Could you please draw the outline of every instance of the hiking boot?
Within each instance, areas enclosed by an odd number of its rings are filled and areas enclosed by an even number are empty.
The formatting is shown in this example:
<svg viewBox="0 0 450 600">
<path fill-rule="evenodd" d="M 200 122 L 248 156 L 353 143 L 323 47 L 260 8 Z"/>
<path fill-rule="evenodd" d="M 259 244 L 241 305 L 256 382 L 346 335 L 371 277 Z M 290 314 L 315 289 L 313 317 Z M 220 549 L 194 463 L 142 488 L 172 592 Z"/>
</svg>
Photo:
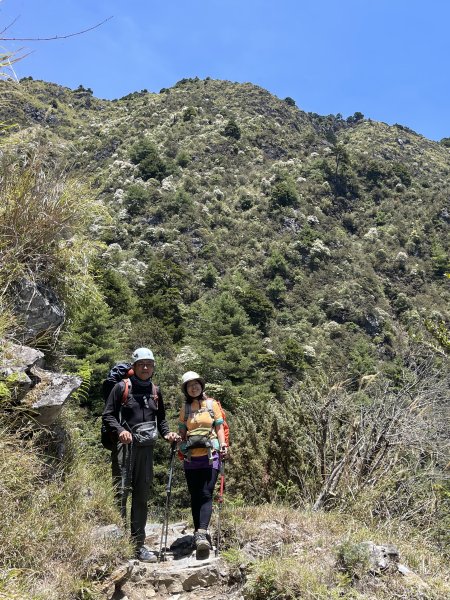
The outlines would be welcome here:
<svg viewBox="0 0 450 600">
<path fill-rule="evenodd" d="M 136 552 L 136 558 L 140 561 L 142 562 L 153 563 L 157 561 L 157 556 L 152 552 L 145 546 L 141 546 Z"/>
<path fill-rule="evenodd" d="M 210 542 L 208 540 L 208 535 L 206 530 L 200 529 L 194 533 L 194 539 L 196 551 L 196 559 L 203 560 L 209 557 L 209 553 L 211 548 Z"/>
</svg>

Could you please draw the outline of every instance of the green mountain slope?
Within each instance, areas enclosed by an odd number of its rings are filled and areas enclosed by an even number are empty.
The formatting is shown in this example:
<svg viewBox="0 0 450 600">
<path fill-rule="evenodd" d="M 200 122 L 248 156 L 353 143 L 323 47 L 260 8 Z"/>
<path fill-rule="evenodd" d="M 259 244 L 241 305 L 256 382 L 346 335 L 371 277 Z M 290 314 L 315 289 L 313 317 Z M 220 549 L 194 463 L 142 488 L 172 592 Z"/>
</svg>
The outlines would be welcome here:
<svg viewBox="0 0 450 600">
<path fill-rule="evenodd" d="M 96 415 L 103 407 L 97 387 L 112 361 L 126 358 L 131 348 L 144 343 L 156 351 L 157 371 L 173 423 L 179 407 L 179 375 L 188 368 L 200 371 L 208 381 L 208 392 L 222 400 L 230 418 L 233 447 L 227 477 L 235 503 L 282 501 L 293 506 L 348 510 L 375 528 L 377 522 L 408 523 L 444 552 L 448 539 L 448 487 L 443 473 L 448 460 L 448 406 L 449 292 L 450 149 L 402 127 L 366 120 L 359 112 L 349 119 L 301 112 L 290 99 L 280 100 L 255 85 L 189 78 L 155 95 L 144 90 L 114 101 L 99 100 L 81 86 L 76 91 L 28 78 L 16 84 L 0 82 L 2 190 L 0 251 L 12 260 L 0 262 L 0 279 L 7 292 L 0 297 L 0 333 L 8 332 L 9 310 L 14 304 L 15 285 L 26 275 L 55 289 L 66 308 L 66 320 L 52 359 L 85 377 L 84 394 L 78 399 Z M 8 212 L 13 205 L 17 225 L 23 207 L 36 201 L 36 210 L 23 211 L 29 221 L 14 238 Z M 163 502 L 165 470 L 157 454 L 155 504 Z M 57 200 L 60 186 L 71 212 L 68 226 L 57 202 L 50 208 L 43 190 Z M 32 224 L 45 229 L 51 232 L 37 252 Z M 183 506 L 183 492 L 174 489 L 174 506 Z M 20 337 L 20 321 L 9 335 Z M 12 186 L 10 173 L 20 173 Z"/>
<path fill-rule="evenodd" d="M 26 80 L 10 91 L 13 99 L 3 120 L 20 125 L 20 138 L 45 136 L 70 157 L 70 167 L 77 177 L 88 178 L 113 215 L 115 226 L 101 236 L 114 250 L 104 255 L 109 265 L 128 277 L 133 291 L 145 296 L 145 277 L 154 277 L 152 265 L 179 270 L 179 281 L 170 283 L 171 298 L 164 298 L 166 323 L 177 341 L 183 340 L 192 313 L 196 321 L 196 304 L 229 289 L 246 312 L 251 324 L 271 340 L 265 344 L 280 359 L 285 345 L 312 346 L 317 361 L 332 356 L 336 369 L 347 369 L 349 347 L 365 346 L 366 366 L 350 365 L 349 375 L 355 377 L 379 370 L 380 362 L 396 358 L 396 328 L 430 340 L 424 324 L 427 319 L 437 323 L 448 320 L 448 247 L 450 150 L 400 126 L 391 126 L 358 118 L 346 120 L 307 114 L 253 85 L 207 80 L 186 80 L 159 94 L 140 92 L 112 102 L 97 100 L 84 88 L 73 91 L 50 84 Z M 149 311 L 160 318 L 161 307 Z"/>
</svg>

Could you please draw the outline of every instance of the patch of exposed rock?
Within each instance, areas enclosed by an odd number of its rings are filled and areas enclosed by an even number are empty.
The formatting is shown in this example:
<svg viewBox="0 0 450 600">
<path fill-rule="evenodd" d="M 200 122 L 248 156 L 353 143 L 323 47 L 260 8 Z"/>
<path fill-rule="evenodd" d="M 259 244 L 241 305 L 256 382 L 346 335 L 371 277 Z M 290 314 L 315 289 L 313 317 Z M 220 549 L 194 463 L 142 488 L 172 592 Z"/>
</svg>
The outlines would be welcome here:
<svg viewBox="0 0 450 600">
<path fill-rule="evenodd" d="M 23 323 L 23 341 L 28 341 L 45 332 L 51 330 L 55 330 L 63 324 L 65 316 L 64 310 L 54 292 L 47 287 L 28 280 L 23 280 L 17 287 L 14 310 Z"/>
<path fill-rule="evenodd" d="M 220 600 L 231 598 L 240 599 L 240 593 L 229 588 L 230 571 L 225 562 L 212 551 L 208 559 L 198 561 L 192 548 L 193 536 L 187 533 L 186 523 L 176 523 L 169 526 L 166 550 L 161 557 L 161 562 L 147 563 L 131 560 L 117 569 L 105 583 L 103 590 L 104 597 L 110 600 L 144 600 L 151 599 L 160 600 L 169 598 L 179 600 L 185 600 L 193 598 Z M 146 545 L 160 559 L 160 546 L 161 524 L 151 524 L 146 527 Z"/>
<path fill-rule="evenodd" d="M 35 421 L 44 426 L 49 426 L 57 419 L 64 404 L 74 391 L 79 388 L 82 382 L 80 378 L 75 376 L 49 371 L 43 368 L 44 353 L 27 346 L 14 344 L 9 342 L 2 342 L 2 347 L 0 361 L 0 378 L 10 391 L 12 406 L 18 406 L 29 411 Z"/>
</svg>

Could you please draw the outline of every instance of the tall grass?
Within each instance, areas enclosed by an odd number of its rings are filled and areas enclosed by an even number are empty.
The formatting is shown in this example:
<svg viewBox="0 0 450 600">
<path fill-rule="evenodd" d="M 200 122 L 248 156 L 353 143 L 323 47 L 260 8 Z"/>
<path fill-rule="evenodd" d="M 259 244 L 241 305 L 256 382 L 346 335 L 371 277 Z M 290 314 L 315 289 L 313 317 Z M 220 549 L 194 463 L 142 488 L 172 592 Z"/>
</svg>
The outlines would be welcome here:
<svg viewBox="0 0 450 600">
<path fill-rule="evenodd" d="M 58 436 L 42 431 L 27 441 L 22 440 L 19 432 L 13 433 L 3 426 L 0 436 L 0 474 L 2 502 L 0 510 L 0 593 L 28 593 L 26 597 L 64 600 L 77 597 L 78 589 L 90 587 L 93 598 L 96 592 L 95 579 L 112 568 L 118 558 L 126 556 L 129 544 L 124 540 L 98 540 L 92 534 L 94 526 L 119 521 L 115 510 L 108 471 L 85 440 L 89 432 L 71 424 L 82 419 L 66 408 L 64 418 L 56 429 Z M 58 458 L 62 443 L 64 447 L 63 458 Z"/>
<path fill-rule="evenodd" d="M 98 243 L 92 240 L 88 234 L 88 228 L 97 220 L 105 218 L 106 213 L 94 199 L 86 185 L 68 178 L 63 159 L 56 157 L 37 143 L 35 150 L 14 149 L 8 144 L 0 158 L 0 313 L 10 315 L 15 291 L 24 279 L 50 285 L 58 294 L 63 303 L 75 303 L 87 293 L 98 293 L 90 270 L 91 256 L 98 251 Z M 6 315 L 2 322 L 9 321 Z M 16 329 L 21 325 L 15 322 Z"/>
<path fill-rule="evenodd" d="M 12 421 L 11 407 L 5 400 L 0 407 L 0 582 L 0 598 L 64 600 L 97 597 L 96 580 L 113 567 L 118 558 L 128 556 L 128 542 L 124 540 L 97 540 L 92 534 L 94 526 L 119 521 L 110 487 L 109 471 L 95 449 L 95 444 L 86 442 L 91 434 L 86 418 L 65 407 L 61 421 L 52 427 L 52 432 L 20 427 L 17 420 Z M 13 337 L 20 333 L 20 318 L 14 315 L 14 294 L 23 279 L 51 286 L 57 293 L 61 302 L 74 311 L 87 295 L 99 294 L 91 269 L 91 256 L 98 251 L 98 243 L 91 239 L 88 228 L 105 214 L 84 185 L 67 177 L 63 159 L 51 148 L 45 150 L 39 143 L 28 145 L 28 150 L 8 142 L 0 156 L 0 338 Z M 8 399 L 8 381 L 3 378 L 3 398 Z"/>
<path fill-rule="evenodd" d="M 32 276 L 38 272 L 42 278 L 51 276 L 61 246 L 70 239 L 78 227 L 85 225 L 90 201 L 86 191 L 77 183 L 68 180 L 62 167 L 56 163 L 50 164 L 44 150 L 39 149 L 30 156 L 12 156 L 11 152 L 5 152 L 0 161 L 0 192 L 1 196 L 0 211 L 0 273 L 5 286 L 3 292 L 7 290 L 10 283 L 25 275 Z"/>
</svg>

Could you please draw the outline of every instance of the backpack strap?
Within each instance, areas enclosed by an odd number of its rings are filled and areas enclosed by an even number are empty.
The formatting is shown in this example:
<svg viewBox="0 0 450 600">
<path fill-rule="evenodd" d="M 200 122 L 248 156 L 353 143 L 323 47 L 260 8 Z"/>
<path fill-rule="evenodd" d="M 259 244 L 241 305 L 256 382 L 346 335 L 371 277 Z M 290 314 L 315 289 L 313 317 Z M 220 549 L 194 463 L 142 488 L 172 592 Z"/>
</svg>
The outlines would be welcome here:
<svg viewBox="0 0 450 600">
<path fill-rule="evenodd" d="M 215 417 L 213 407 L 213 399 L 208 397 L 206 399 L 206 406 L 211 417 L 212 417 L 213 421 L 215 421 Z"/>
<path fill-rule="evenodd" d="M 121 405 L 119 411 L 119 423 L 123 424 L 122 423 L 122 407 L 126 405 L 128 401 L 132 385 L 130 380 L 129 378 L 125 378 L 122 380 L 124 384 L 124 389 L 122 393 L 121 401 Z"/>
<path fill-rule="evenodd" d="M 214 422 L 215 418 L 213 407 L 213 399 L 208 397 L 206 399 L 206 408 Z M 186 402 L 185 401 L 184 423 L 186 423 L 192 413 L 192 407 L 190 403 Z M 200 405 L 201 407 L 201 402 Z"/>
<path fill-rule="evenodd" d="M 126 405 L 128 401 L 129 395 L 129 390 L 131 386 L 131 383 L 129 378 L 125 378 L 123 379 L 124 385 L 124 389 L 122 394 L 121 403 L 122 405 Z"/>
<path fill-rule="evenodd" d="M 157 409 L 158 411 L 159 405 L 159 389 L 157 385 L 152 382 L 153 392 L 153 398 Z"/>
</svg>

